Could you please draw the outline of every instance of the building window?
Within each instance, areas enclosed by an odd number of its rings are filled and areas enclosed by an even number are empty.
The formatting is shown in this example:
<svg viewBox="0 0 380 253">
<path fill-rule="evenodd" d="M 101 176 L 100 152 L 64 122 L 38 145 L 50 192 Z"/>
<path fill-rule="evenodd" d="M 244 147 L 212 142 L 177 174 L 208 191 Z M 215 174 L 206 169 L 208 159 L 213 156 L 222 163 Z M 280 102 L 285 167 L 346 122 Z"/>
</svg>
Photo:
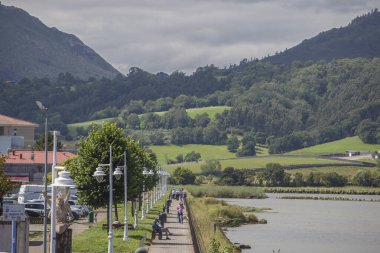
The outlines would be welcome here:
<svg viewBox="0 0 380 253">
<path fill-rule="evenodd" d="M 0 136 L 4 136 L 4 127 L 0 127 Z"/>
</svg>

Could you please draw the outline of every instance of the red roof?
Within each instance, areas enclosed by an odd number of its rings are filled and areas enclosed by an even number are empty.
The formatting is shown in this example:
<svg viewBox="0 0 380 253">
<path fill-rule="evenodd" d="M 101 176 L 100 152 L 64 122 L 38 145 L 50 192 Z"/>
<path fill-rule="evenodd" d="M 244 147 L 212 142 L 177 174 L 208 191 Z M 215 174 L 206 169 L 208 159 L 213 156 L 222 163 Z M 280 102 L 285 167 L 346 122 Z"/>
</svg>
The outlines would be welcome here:
<svg viewBox="0 0 380 253">
<path fill-rule="evenodd" d="M 7 154 L 6 164 L 44 164 L 45 162 L 45 151 L 12 151 Z M 69 152 L 59 151 L 61 152 L 57 152 L 56 161 L 57 164 L 60 164 L 67 159 L 75 156 L 75 155 Z M 52 164 L 52 160 L 53 152 L 49 150 L 48 155 L 48 164 Z M 34 155 L 34 159 L 32 159 L 33 154 Z"/>
<path fill-rule="evenodd" d="M 38 127 L 38 125 L 30 122 L 18 119 L 3 115 L 0 114 L 0 125 L 3 126 L 25 126 L 34 127 Z"/>
<path fill-rule="evenodd" d="M 28 183 L 29 181 L 29 177 L 27 176 L 10 176 L 8 177 L 11 182 L 15 182 Z"/>
</svg>

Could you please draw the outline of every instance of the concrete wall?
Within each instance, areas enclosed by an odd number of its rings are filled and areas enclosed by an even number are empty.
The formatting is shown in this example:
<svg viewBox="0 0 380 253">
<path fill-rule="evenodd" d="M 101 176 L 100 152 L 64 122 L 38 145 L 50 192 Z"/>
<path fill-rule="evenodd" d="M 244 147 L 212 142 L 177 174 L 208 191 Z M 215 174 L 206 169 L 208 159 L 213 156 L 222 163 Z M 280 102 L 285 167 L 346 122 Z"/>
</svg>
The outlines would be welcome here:
<svg viewBox="0 0 380 253">
<path fill-rule="evenodd" d="M 15 126 L 4 126 L 4 136 L 24 136 L 24 142 L 26 147 L 29 145 L 33 145 L 34 143 L 34 137 L 35 127 Z"/>
<path fill-rule="evenodd" d="M 29 253 L 29 221 L 27 218 L 26 221 L 18 221 L 17 224 L 17 253 Z M 11 221 L 4 221 L 2 216 L 0 218 L 0 252 L 11 252 L 12 240 L 12 226 Z"/>
</svg>

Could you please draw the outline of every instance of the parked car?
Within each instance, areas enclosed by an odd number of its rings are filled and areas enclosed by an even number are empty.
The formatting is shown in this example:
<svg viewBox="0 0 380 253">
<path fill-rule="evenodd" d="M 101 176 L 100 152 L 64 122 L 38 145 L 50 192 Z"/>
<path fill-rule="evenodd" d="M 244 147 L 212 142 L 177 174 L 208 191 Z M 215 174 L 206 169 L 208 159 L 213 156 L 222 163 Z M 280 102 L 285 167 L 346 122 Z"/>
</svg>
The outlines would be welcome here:
<svg viewBox="0 0 380 253">
<path fill-rule="evenodd" d="M 73 212 L 74 212 L 80 216 L 78 217 L 84 217 L 85 215 L 84 211 L 81 205 L 76 205 L 74 201 L 70 200 L 69 201 L 70 207 L 72 211 Z"/>
<path fill-rule="evenodd" d="M 44 190 L 44 185 L 21 185 L 18 195 L 18 203 L 20 204 L 25 203 L 32 199 L 38 199 Z M 47 188 L 49 193 L 51 194 L 51 186 L 48 186 Z"/>
<path fill-rule="evenodd" d="M 35 217 L 44 216 L 44 204 L 45 203 L 36 201 L 37 202 L 27 203 L 25 205 L 25 213 L 29 215 L 30 216 Z M 47 212 L 51 211 L 49 210 L 51 209 L 47 208 Z M 38 214 L 39 214 L 39 216 L 35 216 Z"/>
</svg>

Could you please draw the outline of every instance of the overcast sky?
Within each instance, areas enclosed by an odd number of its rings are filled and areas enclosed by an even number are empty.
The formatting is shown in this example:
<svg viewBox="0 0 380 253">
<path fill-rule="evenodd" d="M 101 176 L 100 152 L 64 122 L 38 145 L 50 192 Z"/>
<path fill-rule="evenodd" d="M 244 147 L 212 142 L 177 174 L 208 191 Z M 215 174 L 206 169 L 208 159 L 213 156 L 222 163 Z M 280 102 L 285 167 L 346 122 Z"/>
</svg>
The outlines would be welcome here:
<svg viewBox="0 0 380 253">
<path fill-rule="evenodd" d="M 346 25 L 355 17 L 380 6 L 380 0 L 102 0 L 2 0 L 2 4 L 15 6 L 25 10 L 38 18 L 49 27 L 55 27 L 64 32 L 74 34 L 98 53 L 121 72 L 127 74 L 130 67 L 138 67 L 153 73 L 162 72 L 171 73 L 177 70 L 190 74 L 198 67 L 212 64 L 222 67 L 237 63 L 244 58 L 260 58 L 291 47 L 305 39 L 316 36 L 319 32 Z"/>
</svg>

